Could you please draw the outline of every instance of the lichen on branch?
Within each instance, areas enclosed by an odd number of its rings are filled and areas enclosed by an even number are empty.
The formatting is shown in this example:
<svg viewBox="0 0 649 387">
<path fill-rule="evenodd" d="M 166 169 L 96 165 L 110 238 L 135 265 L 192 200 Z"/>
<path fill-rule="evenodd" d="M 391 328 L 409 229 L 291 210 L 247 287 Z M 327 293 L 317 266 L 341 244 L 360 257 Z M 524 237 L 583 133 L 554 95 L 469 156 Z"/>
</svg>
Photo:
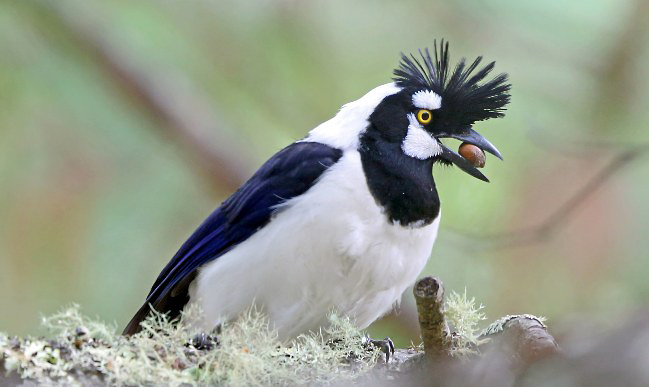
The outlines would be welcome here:
<svg viewBox="0 0 649 387">
<path fill-rule="evenodd" d="M 115 327 L 84 317 L 77 306 L 75 305 L 43 320 L 43 324 L 52 332 L 53 339 L 12 338 L 0 334 L 0 360 L 7 372 L 16 372 L 23 378 L 46 384 L 54 383 L 68 385 L 86 384 L 89 380 L 112 385 L 196 385 L 252 385 L 325 383 L 333 379 L 340 380 L 352 379 L 374 366 L 378 356 L 377 350 L 367 344 L 365 336 L 346 318 L 333 313 L 329 317 L 329 326 L 319 332 L 301 336 L 287 343 L 281 343 L 262 314 L 252 309 L 237 320 L 223 327 L 218 335 L 218 345 L 210 350 L 196 348 L 188 343 L 195 334 L 184 321 L 193 321 L 199 311 L 191 308 L 179 322 L 171 321 L 165 315 L 154 313 L 144 322 L 142 332 L 128 337 L 118 335 Z"/>
</svg>

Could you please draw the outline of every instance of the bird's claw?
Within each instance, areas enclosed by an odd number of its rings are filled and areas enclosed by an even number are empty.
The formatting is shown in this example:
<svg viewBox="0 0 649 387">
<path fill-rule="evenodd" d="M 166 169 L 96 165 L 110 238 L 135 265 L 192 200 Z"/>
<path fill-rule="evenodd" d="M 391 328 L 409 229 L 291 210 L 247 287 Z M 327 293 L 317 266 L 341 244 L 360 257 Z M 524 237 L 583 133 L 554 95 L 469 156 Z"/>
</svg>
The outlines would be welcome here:
<svg viewBox="0 0 649 387">
<path fill-rule="evenodd" d="M 366 336 L 368 343 L 380 348 L 385 355 L 385 362 L 388 363 L 391 357 L 395 351 L 395 347 L 393 342 L 388 336 L 381 340 L 379 339 L 373 339 L 368 336 Z"/>
<path fill-rule="evenodd" d="M 199 350 L 210 350 L 214 348 L 218 344 L 218 340 L 217 336 L 211 334 L 203 333 L 199 333 L 189 340 L 188 345 L 193 347 Z"/>
</svg>

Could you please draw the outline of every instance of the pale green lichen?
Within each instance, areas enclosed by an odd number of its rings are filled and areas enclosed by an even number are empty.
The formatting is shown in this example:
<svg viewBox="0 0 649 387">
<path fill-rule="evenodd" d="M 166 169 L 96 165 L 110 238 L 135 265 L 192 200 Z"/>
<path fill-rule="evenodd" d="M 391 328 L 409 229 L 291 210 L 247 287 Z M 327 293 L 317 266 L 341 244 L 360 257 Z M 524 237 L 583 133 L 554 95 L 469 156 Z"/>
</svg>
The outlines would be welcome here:
<svg viewBox="0 0 649 387">
<path fill-rule="evenodd" d="M 61 350 L 47 341 L 42 339 L 26 339 L 21 342 L 15 341 L 5 338 L 5 340 L 0 340 L 0 360 L 4 361 L 4 367 L 7 372 L 14 371 L 20 373 L 22 377 L 38 380 L 45 380 L 51 378 L 67 378 L 70 365 L 62 359 Z"/>
<path fill-rule="evenodd" d="M 510 321 L 514 319 L 519 318 L 531 319 L 537 321 L 541 326 L 545 328 L 545 324 L 546 318 L 542 316 L 537 316 L 529 314 L 524 314 L 520 315 L 509 315 L 502 317 L 491 324 L 481 332 L 480 336 L 487 336 L 495 334 L 502 332 L 506 324 Z"/>
<path fill-rule="evenodd" d="M 378 357 L 376 349 L 367 345 L 365 336 L 346 318 L 333 313 L 329 317 L 330 325 L 322 331 L 302 336 L 283 344 L 269 327 L 265 317 L 253 309 L 235 321 L 223 327 L 218 336 L 218 344 L 213 350 L 199 350 L 187 344 L 194 334 L 185 321 L 191 321 L 199 311 L 191 308 L 178 323 L 169 320 L 165 315 L 154 313 L 144 322 L 142 332 L 129 337 L 117 335 L 115 327 L 83 316 L 76 305 L 43 320 L 44 325 L 54 334 L 52 339 L 12 339 L 0 335 L 0 357 L 7 370 L 43 384 L 76 385 L 87 382 L 90 374 L 99 382 L 120 386 L 141 385 L 271 385 L 326 384 L 335 380 L 353 379 L 373 367 Z"/>
<path fill-rule="evenodd" d="M 74 305 L 42 320 L 44 326 L 50 330 L 52 339 L 12 338 L 0 333 L 0 364 L 4 363 L 5 370 L 18 373 L 22 377 L 47 385 L 86 385 L 90 382 L 120 386 L 149 385 L 177 386 L 182 385 L 313 385 L 333 383 L 343 384 L 364 374 L 376 364 L 379 352 L 353 324 L 349 319 L 333 312 L 329 317 L 329 325 L 319 332 L 302 335 L 289 342 L 281 342 L 262 314 L 253 309 L 236 320 L 224 326 L 218 336 L 218 345 L 211 350 L 199 349 L 187 344 L 196 333 L 191 322 L 200 316 L 200 311 L 190 307 L 179 321 L 171 321 L 164 314 L 152 313 L 143 323 L 141 332 L 130 337 L 119 336 L 115 326 L 82 315 L 78 306 Z M 451 292 L 446 301 L 446 319 L 452 329 L 450 355 L 457 357 L 464 357 L 478 353 L 478 347 L 490 339 L 483 337 L 500 329 L 513 316 L 505 316 L 480 333 L 478 326 L 485 318 L 483 306 L 467 296 L 466 290 L 462 293 Z M 544 319 L 525 315 L 540 321 Z"/>
<path fill-rule="evenodd" d="M 483 312 L 484 306 L 476 303 L 475 297 L 467 298 L 466 288 L 462 294 L 453 291 L 448 297 L 446 301 L 446 318 L 452 329 L 452 345 L 450 351 L 450 355 L 462 357 L 477 353 L 477 347 L 487 341 L 480 337 L 479 323 L 487 318 Z"/>
<path fill-rule="evenodd" d="M 70 307 L 64 308 L 55 314 L 41 318 L 41 325 L 45 327 L 57 337 L 63 337 L 83 335 L 87 335 L 95 339 L 106 340 L 110 340 L 114 338 L 117 327 L 115 324 L 110 324 L 86 317 L 82 314 L 78 305 L 71 305 Z"/>
</svg>

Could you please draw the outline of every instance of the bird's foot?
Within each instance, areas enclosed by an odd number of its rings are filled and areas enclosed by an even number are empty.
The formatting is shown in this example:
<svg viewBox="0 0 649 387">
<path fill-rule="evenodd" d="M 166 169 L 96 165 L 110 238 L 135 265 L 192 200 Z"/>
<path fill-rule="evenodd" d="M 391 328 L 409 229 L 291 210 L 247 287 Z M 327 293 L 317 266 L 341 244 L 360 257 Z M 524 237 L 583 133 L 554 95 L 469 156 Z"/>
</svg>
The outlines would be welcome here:
<svg viewBox="0 0 649 387">
<path fill-rule="evenodd" d="M 385 362 L 388 363 L 390 359 L 390 357 L 394 354 L 395 348 L 393 341 L 389 337 L 385 337 L 383 340 L 377 339 L 373 339 L 366 335 L 366 339 L 368 343 L 380 348 L 385 355 Z"/>
<path fill-rule="evenodd" d="M 211 350 L 219 344 L 217 336 L 212 334 L 204 333 L 200 333 L 191 338 L 186 346 L 191 346 L 199 350 Z"/>
</svg>

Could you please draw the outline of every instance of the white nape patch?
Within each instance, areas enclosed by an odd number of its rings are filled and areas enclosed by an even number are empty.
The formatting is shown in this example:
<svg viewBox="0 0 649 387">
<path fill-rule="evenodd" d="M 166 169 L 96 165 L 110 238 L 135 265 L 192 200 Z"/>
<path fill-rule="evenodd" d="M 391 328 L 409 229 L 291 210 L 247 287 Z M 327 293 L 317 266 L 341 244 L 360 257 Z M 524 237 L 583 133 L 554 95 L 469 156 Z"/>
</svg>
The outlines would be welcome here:
<svg viewBox="0 0 649 387">
<path fill-rule="evenodd" d="M 437 140 L 424 130 L 415 117 L 413 113 L 408 114 L 409 125 L 407 134 L 402 143 L 401 148 L 405 154 L 411 157 L 423 160 L 436 156 L 442 153 L 442 149 Z"/>
<path fill-rule="evenodd" d="M 413 94 L 412 99 L 413 105 L 419 108 L 431 110 L 440 109 L 442 100 L 439 95 L 431 91 L 427 90 L 422 90 Z"/>
<path fill-rule="evenodd" d="M 311 142 L 318 142 L 341 150 L 358 149 L 360 136 L 366 129 L 369 123 L 368 119 L 377 106 L 385 97 L 399 92 L 402 89 L 393 83 L 389 83 L 377 87 L 370 91 L 358 100 L 345 104 L 334 117 L 311 130 L 306 138 L 300 141 Z"/>
</svg>

